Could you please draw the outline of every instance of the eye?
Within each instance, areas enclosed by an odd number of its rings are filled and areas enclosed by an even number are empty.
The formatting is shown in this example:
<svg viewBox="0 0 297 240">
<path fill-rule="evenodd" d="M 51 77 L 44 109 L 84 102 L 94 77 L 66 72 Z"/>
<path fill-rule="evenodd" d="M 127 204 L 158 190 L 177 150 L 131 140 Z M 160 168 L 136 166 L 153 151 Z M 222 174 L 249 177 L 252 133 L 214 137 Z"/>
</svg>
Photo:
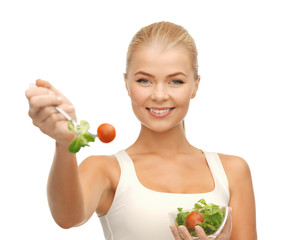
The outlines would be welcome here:
<svg viewBox="0 0 297 240">
<path fill-rule="evenodd" d="M 140 80 L 139 78 L 136 82 L 143 84 L 148 84 L 151 82 L 149 80 L 142 78 Z"/>
<path fill-rule="evenodd" d="M 173 80 L 170 82 L 174 85 L 177 85 L 184 84 L 184 81 L 180 80 Z"/>
</svg>

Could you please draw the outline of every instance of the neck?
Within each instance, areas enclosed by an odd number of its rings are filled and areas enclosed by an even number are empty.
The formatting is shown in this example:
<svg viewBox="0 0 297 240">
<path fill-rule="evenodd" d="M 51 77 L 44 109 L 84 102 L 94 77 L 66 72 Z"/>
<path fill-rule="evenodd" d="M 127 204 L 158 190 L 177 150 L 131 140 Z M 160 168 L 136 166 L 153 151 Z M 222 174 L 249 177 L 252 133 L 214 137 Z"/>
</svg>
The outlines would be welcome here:
<svg viewBox="0 0 297 240">
<path fill-rule="evenodd" d="M 142 125 L 140 133 L 138 138 L 135 143 L 131 146 L 136 152 L 147 153 L 154 153 L 160 155 L 170 155 L 187 151 L 191 146 L 187 140 L 183 129 L 182 125 L 173 128 L 165 132 L 155 132 Z"/>
</svg>

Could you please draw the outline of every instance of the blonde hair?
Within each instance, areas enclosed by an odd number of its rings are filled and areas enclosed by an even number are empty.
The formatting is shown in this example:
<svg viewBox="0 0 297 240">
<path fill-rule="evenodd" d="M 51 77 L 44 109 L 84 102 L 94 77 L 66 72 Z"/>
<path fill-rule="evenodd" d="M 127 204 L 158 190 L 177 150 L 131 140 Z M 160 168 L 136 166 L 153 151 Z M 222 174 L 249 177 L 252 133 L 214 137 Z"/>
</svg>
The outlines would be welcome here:
<svg viewBox="0 0 297 240">
<path fill-rule="evenodd" d="M 152 44 L 156 43 L 160 45 L 164 48 L 180 47 L 184 47 L 188 52 L 191 59 L 192 65 L 194 72 L 194 78 L 198 80 L 198 62 L 197 58 L 198 54 L 195 42 L 191 35 L 190 35 L 186 29 L 179 25 L 169 22 L 161 21 L 163 22 L 157 22 L 142 28 L 135 34 L 130 43 L 128 48 L 126 60 L 126 73 L 128 74 L 130 64 L 134 54 L 138 48 Z"/>
</svg>

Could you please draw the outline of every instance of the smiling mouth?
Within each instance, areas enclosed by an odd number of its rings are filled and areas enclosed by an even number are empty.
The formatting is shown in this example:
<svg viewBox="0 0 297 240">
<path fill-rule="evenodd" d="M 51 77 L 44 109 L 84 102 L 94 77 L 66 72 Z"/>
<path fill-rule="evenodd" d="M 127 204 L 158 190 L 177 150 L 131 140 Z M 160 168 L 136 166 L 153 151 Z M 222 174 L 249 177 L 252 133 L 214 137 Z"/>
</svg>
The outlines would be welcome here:
<svg viewBox="0 0 297 240">
<path fill-rule="evenodd" d="M 169 112 L 169 111 L 174 109 L 174 107 L 172 108 L 145 108 L 148 110 L 152 112 L 160 114 L 160 113 L 164 113 Z"/>
<path fill-rule="evenodd" d="M 170 112 L 171 111 L 174 109 L 175 109 L 175 107 L 169 108 L 147 108 L 149 107 L 146 108 L 153 116 L 158 117 L 163 117 L 167 116 Z"/>
</svg>

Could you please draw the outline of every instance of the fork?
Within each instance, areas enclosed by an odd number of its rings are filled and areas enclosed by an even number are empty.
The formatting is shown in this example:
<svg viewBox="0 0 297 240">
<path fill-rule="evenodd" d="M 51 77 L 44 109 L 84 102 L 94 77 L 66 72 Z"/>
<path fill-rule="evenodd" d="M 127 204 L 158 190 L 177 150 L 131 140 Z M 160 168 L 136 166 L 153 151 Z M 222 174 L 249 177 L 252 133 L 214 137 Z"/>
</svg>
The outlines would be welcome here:
<svg viewBox="0 0 297 240">
<path fill-rule="evenodd" d="M 60 107 L 56 106 L 55 109 L 64 116 L 67 120 L 72 121 L 75 127 L 78 125 L 76 121 L 72 119 L 70 115 L 62 109 Z M 98 136 L 92 133 L 88 132 L 92 137 L 96 138 Z"/>
</svg>

